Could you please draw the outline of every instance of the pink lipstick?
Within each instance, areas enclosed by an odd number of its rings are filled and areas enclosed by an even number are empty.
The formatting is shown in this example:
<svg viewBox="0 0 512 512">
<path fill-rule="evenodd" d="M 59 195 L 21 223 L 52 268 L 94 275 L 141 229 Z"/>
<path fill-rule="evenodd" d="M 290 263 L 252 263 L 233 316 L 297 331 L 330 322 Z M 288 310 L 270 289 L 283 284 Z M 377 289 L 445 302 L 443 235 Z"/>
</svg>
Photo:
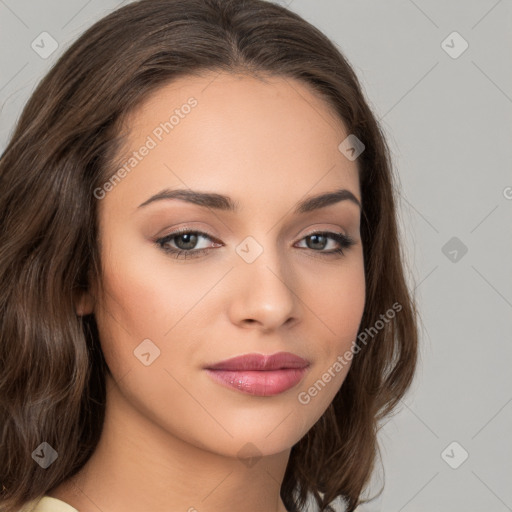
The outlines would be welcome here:
<svg viewBox="0 0 512 512">
<path fill-rule="evenodd" d="M 289 352 L 281 352 L 271 355 L 266 355 L 254 353 L 236 357 L 211 365 L 205 368 L 207 372 L 213 379 L 221 384 L 249 394 L 260 396 L 272 396 L 283 392 L 295 386 L 301 381 L 310 365 L 309 361 Z"/>
</svg>

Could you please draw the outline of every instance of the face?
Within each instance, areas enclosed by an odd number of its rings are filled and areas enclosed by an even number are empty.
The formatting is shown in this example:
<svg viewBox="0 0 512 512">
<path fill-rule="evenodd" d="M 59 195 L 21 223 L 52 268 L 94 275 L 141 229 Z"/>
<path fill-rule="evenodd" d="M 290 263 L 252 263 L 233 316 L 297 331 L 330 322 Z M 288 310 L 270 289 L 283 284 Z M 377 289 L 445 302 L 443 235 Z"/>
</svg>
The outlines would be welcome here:
<svg viewBox="0 0 512 512">
<path fill-rule="evenodd" d="M 237 457 L 242 449 L 269 456 L 289 449 L 304 436 L 325 411 L 340 388 L 350 367 L 349 357 L 340 362 L 356 338 L 365 303 L 365 278 L 360 230 L 361 202 L 357 163 L 348 159 L 337 147 L 349 134 L 328 106 L 300 82 L 279 78 L 259 78 L 230 74 L 209 74 L 181 79 L 155 92 L 128 118 L 129 136 L 119 162 L 126 167 L 94 194 L 98 197 L 102 267 L 101 288 L 93 286 L 90 300 L 79 303 L 80 313 L 95 313 L 104 355 L 122 396 L 133 414 L 146 418 L 172 437 L 214 453 Z M 284 352 L 290 356 L 275 360 L 275 370 L 250 367 L 251 361 L 221 371 L 205 369 L 230 358 L 251 354 L 268 356 Z M 329 201 L 308 201 L 313 197 L 334 193 Z"/>
</svg>

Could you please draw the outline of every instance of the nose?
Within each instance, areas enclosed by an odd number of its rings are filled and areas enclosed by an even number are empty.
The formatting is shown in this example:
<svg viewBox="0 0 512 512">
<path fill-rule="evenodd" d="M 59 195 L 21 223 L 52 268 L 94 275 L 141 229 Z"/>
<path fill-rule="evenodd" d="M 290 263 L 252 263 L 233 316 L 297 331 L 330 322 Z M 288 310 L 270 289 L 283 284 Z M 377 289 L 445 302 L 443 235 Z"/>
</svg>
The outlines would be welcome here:
<svg viewBox="0 0 512 512">
<path fill-rule="evenodd" d="M 259 257 L 251 263 L 242 260 L 233 272 L 232 279 L 232 290 L 229 314 L 231 321 L 242 328 L 258 328 L 265 332 L 273 331 L 285 324 L 289 326 L 298 321 L 302 305 L 296 290 L 297 282 L 293 275 L 293 269 L 274 251 L 265 249 Z"/>
</svg>

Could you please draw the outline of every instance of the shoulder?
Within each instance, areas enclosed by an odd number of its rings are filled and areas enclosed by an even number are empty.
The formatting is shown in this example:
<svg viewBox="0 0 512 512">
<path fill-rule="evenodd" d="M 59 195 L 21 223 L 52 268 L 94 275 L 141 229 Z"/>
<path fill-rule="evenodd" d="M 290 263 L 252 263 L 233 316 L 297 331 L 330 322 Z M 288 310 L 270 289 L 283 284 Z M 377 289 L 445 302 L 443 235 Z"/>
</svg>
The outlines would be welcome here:
<svg viewBox="0 0 512 512">
<path fill-rule="evenodd" d="M 46 495 L 41 498 L 36 499 L 25 504 L 23 508 L 17 512 L 79 512 L 79 511 L 63 501 Z"/>
</svg>

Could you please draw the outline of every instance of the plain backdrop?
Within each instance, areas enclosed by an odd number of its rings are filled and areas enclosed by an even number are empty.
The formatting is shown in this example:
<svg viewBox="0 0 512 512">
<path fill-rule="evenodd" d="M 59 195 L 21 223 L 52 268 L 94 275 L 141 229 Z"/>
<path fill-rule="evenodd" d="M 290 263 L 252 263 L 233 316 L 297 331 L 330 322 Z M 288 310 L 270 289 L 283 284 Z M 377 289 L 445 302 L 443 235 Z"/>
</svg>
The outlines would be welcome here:
<svg viewBox="0 0 512 512">
<path fill-rule="evenodd" d="M 512 379 L 510 369 L 512 357 L 512 10 L 511 0 L 392 0 L 384 2 L 363 0 L 284 0 L 280 2 L 304 17 L 328 35 L 349 59 L 362 83 L 367 100 L 379 119 L 390 143 L 400 188 L 400 221 L 411 284 L 421 309 L 421 362 L 415 382 L 396 415 L 381 429 L 382 467 L 374 476 L 374 490 L 378 490 L 385 473 L 385 489 L 380 498 L 361 508 L 365 512 L 501 512 L 512 510 Z M 0 151 L 4 149 L 23 106 L 39 80 L 63 52 L 87 27 L 124 2 L 109 0 L 0 0 Z M 45 31 L 59 44 L 51 55 L 43 59 L 31 45 Z"/>
</svg>

